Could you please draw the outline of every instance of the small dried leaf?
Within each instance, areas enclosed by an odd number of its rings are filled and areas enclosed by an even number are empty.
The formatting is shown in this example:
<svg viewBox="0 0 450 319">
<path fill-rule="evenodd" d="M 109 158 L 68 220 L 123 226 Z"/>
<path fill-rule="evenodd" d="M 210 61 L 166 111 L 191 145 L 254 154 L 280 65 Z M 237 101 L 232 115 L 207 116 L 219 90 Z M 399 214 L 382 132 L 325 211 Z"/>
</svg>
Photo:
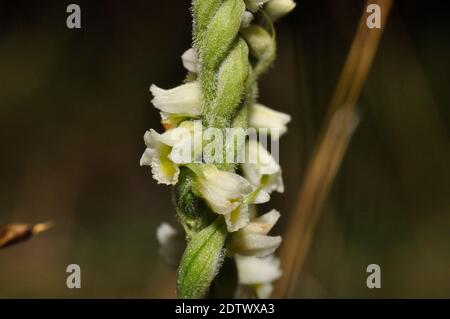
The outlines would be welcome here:
<svg viewBox="0 0 450 319">
<path fill-rule="evenodd" d="M 7 225 L 1 228 L 0 229 L 0 249 L 25 241 L 37 234 L 45 231 L 53 227 L 53 222 L 48 222 L 46 223 L 39 223 L 34 225 L 17 223 Z"/>
</svg>

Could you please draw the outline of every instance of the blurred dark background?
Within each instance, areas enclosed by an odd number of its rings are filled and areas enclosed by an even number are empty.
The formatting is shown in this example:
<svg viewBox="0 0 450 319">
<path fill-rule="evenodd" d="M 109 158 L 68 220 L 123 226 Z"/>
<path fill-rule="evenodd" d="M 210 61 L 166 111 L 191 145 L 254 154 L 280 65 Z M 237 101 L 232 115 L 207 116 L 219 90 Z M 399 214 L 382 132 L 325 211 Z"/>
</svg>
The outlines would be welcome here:
<svg viewBox="0 0 450 319">
<path fill-rule="evenodd" d="M 65 26 L 69 1 L 0 1 L 0 137 L 2 148 L 0 160 L 0 223 L 54 221 L 57 227 L 27 243 L 0 251 L 0 297 L 92 297 L 145 298 L 174 296 L 174 271 L 168 269 L 158 256 L 155 229 L 161 221 L 175 222 L 170 188 L 156 185 L 149 168 L 139 168 L 139 159 L 145 147 L 141 136 L 151 127 L 161 130 L 158 112 L 151 106 L 150 83 L 166 88 L 177 86 L 186 76 L 179 57 L 191 44 L 191 20 L 188 0 L 112 1 L 75 1 L 82 9 L 82 30 L 70 30 Z M 450 297 L 450 149 L 449 136 L 450 114 L 450 22 L 444 1 L 396 1 L 373 66 L 359 102 L 361 122 L 347 153 L 316 231 L 304 278 L 296 293 L 296 297 Z M 364 1 L 298 0 L 298 6 L 292 14 L 277 24 L 279 53 L 275 66 L 260 84 L 262 103 L 293 115 L 290 130 L 281 143 L 281 159 L 286 187 L 285 195 L 276 195 L 265 209 L 278 208 L 284 216 L 275 233 L 282 233 L 296 200 L 296 195 L 356 29 Z M 382 289 L 369 290 L 366 286 L 366 266 L 372 263 L 380 264 L 382 272 Z M 66 265 L 78 263 L 82 270 L 82 289 L 69 290 L 66 286 Z"/>
</svg>

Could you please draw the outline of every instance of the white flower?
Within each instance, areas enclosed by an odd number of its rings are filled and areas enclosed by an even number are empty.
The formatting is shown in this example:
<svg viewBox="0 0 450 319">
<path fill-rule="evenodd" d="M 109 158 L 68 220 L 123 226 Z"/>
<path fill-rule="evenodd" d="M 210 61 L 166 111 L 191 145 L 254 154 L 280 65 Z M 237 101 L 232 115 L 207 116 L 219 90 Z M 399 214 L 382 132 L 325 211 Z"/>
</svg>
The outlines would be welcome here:
<svg viewBox="0 0 450 319">
<path fill-rule="evenodd" d="M 194 48 L 191 48 L 184 52 L 182 56 L 182 62 L 184 67 L 189 71 L 193 73 L 197 73 L 199 70 L 199 66 L 197 54 Z"/>
<path fill-rule="evenodd" d="M 292 0 L 270 0 L 265 7 L 266 12 L 272 20 L 273 21 L 275 21 L 292 11 L 296 6 L 296 3 Z"/>
<path fill-rule="evenodd" d="M 224 215 L 228 230 L 231 232 L 236 231 L 245 226 L 250 221 L 250 215 L 249 204 L 255 204 L 267 202 L 270 198 L 268 193 L 253 186 L 243 177 L 237 174 L 220 170 L 215 166 L 210 164 L 196 165 L 189 164 L 188 167 L 197 175 L 196 180 L 193 186 L 194 192 L 205 200 L 209 207 L 216 213 Z"/>
<path fill-rule="evenodd" d="M 236 209 L 229 213 L 224 215 L 228 231 L 230 232 L 234 232 L 246 226 L 250 220 L 252 215 L 252 211 L 250 210 L 250 206 L 254 204 L 259 204 L 269 202 L 270 198 L 269 194 L 263 190 L 256 188 L 249 195 L 245 197 Z"/>
<path fill-rule="evenodd" d="M 156 235 L 157 239 L 160 246 L 159 249 L 159 253 L 167 264 L 171 266 L 176 267 L 180 260 L 184 250 L 185 246 L 185 242 L 182 233 L 167 223 L 163 223 L 157 228 Z"/>
<path fill-rule="evenodd" d="M 161 135 L 152 129 L 144 134 L 144 140 L 147 147 L 140 161 L 140 166 L 151 166 L 154 179 L 159 183 L 169 185 L 174 185 L 178 182 L 179 170 L 179 165 L 192 162 L 201 154 L 201 143 L 197 140 L 202 138 L 196 134 L 196 128 L 199 123 L 189 121 L 185 121 L 176 128 L 168 130 Z"/>
<path fill-rule="evenodd" d="M 245 0 L 245 2 L 246 6 L 249 11 L 255 12 L 265 3 L 270 0 Z"/>
<path fill-rule="evenodd" d="M 201 92 L 200 87 L 197 81 L 184 84 L 169 90 L 165 90 L 153 85 L 149 88 L 154 97 L 152 101 L 153 105 L 158 109 L 162 111 L 161 116 L 166 127 L 167 128 L 171 128 L 175 124 L 179 122 L 186 117 L 198 117 L 201 113 Z"/>
<path fill-rule="evenodd" d="M 259 129 L 279 129 L 279 136 L 283 135 L 287 131 L 287 127 L 286 125 L 290 122 L 291 118 L 289 115 L 269 108 L 261 104 L 255 103 L 250 107 L 249 118 L 249 125 L 254 128 Z"/>
<path fill-rule="evenodd" d="M 247 11 L 245 11 L 242 17 L 241 24 L 241 29 L 247 28 L 250 24 L 254 18 L 253 14 L 251 12 Z"/>
<path fill-rule="evenodd" d="M 270 193 L 275 190 L 280 193 L 284 192 L 284 186 L 280 166 L 262 144 L 253 139 L 249 139 L 245 146 L 246 158 L 246 162 L 241 164 L 244 177 L 254 185 L 260 187 L 267 192 Z"/>
<path fill-rule="evenodd" d="M 269 298 L 273 288 L 272 283 L 281 277 L 280 260 L 272 255 L 264 258 L 252 257 L 248 257 L 239 255 L 235 255 L 235 258 L 238 272 L 239 284 L 247 288 L 251 288 L 258 299 L 259 298 Z"/>
<path fill-rule="evenodd" d="M 264 257 L 274 253 L 281 243 L 282 239 L 281 236 L 266 236 L 276 223 L 280 216 L 279 212 L 275 210 L 271 210 L 271 211 L 259 217 L 253 219 L 244 227 L 238 231 L 232 234 L 230 245 L 231 250 L 236 253 L 242 255 L 249 256 Z"/>
</svg>

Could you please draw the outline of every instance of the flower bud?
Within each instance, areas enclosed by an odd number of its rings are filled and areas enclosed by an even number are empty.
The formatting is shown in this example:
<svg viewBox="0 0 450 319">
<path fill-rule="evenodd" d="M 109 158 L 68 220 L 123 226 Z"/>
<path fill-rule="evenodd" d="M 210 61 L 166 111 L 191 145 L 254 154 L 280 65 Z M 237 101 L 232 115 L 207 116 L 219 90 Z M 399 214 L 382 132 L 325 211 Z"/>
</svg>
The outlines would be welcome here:
<svg viewBox="0 0 450 319">
<path fill-rule="evenodd" d="M 191 48 L 186 51 L 183 54 L 181 58 L 182 58 L 182 62 L 184 67 L 189 71 L 193 73 L 197 73 L 199 71 L 199 67 L 197 54 L 194 48 Z"/>
<path fill-rule="evenodd" d="M 241 29 L 245 29 L 245 28 L 249 27 L 250 24 L 254 18 L 253 14 L 251 12 L 247 11 L 245 11 L 242 18 L 241 23 Z"/>
<path fill-rule="evenodd" d="M 275 21 L 287 14 L 295 8 L 296 4 L 293 0 L 271 0 L 266 4 L 265 9 L 266 12 L 272 20 L 273 21 Z"/>
<path fill-rule="evenodd" d="M 274 51 L 274 41 L 271 35 L 263 28 L 259 26 L 255 25 L 250 25 L 249 27 L 241 31 L 242 35 L 246 41 L 250 49 L 250 54 L 259 59 L 264 57 L 267 52 Z"/>
</svg>

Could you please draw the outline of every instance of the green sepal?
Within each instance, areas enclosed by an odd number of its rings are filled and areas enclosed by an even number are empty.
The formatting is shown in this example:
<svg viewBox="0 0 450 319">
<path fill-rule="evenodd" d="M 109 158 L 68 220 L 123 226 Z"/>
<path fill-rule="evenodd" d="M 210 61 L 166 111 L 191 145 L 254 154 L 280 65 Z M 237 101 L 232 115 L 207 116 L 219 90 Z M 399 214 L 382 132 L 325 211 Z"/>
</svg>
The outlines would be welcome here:
<svg viewBox="0 0 450 319">
<path fill-rule="evenodd" d="M 204 298 L 207 294 L 211 283 L 219 271 L 223 261 L 224 255 L 224 245 L 228 233 L 226 227 L 223 217 L 219 216 L 212 224 L 193 236 L 188 245 L 184 253 L 179 266 L 177 276 L 177 294 L 179 298 L 188 299 L 193 299 Z"/>
</svg>

